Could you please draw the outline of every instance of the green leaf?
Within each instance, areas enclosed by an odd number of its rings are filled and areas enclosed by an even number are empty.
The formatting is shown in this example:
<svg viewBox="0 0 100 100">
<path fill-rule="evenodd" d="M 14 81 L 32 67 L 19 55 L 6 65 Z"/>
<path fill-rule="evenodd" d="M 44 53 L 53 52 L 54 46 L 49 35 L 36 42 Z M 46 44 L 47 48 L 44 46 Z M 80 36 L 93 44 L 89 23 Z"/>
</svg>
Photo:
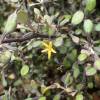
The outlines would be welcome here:
<svg viewBox="0 0 100 100">
<path fill-rule="evenodd" d="M 5 79 L 5 75 L 3 71 L 2 74 L 2 83 L 5 88 L 7 85 L 7 80 Z"/>
<path fill-rule="evenodd" d="M 60 22 L 60 26 L 62 26 L 66 24 L 66 23 L 70 21 L 71 17 L 71 15 L 67 15 L 63 16 L 66 17 Z"/>
<path fill-rule="evenodd" d="M 82 32 L 82 30 L 80 29 L 76 29 L 75 32 L 76 35 L 80 35 Z"/>
<path fill-rule="evenodd" d="M 52 17 L 48 15 L 44 15 L 44 19 L 50 26 L 52 24 L 53 18 Z"/>
<path fill-rule="evenodd" d="M 54 96 L 53 100 L 60 100 L 60 95 L 58 94 Z"/>
<path fill-rule="evenodd" d="M 100 70 L 100 59 L 96 59 L 96 61 L 94 63 L 95 68 L 98 70 Z"/>
<path fill-rule="evenodd" d="M 86 2 L 86 6 L 85 10 L 88 12 L 92 12 L 96 6 L 96 0 L 86 0 L 85 4 Z"/>
<path fill-rule="evenodd" d="M 76 89 L 79 91 L 80 91 L 84 88 L 84 84 L 80 84 L 80 83 L 76 85 Z"/>
<path fill-rule="evenodd" d="M 69 60 L 68 60 L 66 56 L 63 60 L 63 64 L 66 69 L 67 69 L 71 68 L 71 64 Z"/>
<path fill-rule="evenodd" d="M 72 78 L 71 73 L 69 73 L 65 74 L 62 78 L 63 79 L 61 79 L 64 84 L 69 85 L 73 82 L 73 76 Z"/>
<path fill-rule="evenodd" d="M 96 31 L 100 32 L 100 23 L 99 23 L 95 25 L 95 31 Z"/>
<path fill-rule="evenodd" d="M 74 66 L 73 71 L 73 75 L 75 79 L 79 76 L 80 72 L 79 68 L 76 64 L 76 66 Z"/>
<path fill-rule="evenodd" d="M 46 97 L 40 97 L 39 100 L 46 100 Z"/>
<path fill-rule="evenodd" d="M 50 26 L 46 24 L 45 27 L 44 25 L 42 29 L 43 33 L 47 33 L 49 36 L 53 35 L 55 31 L 55 29 Z"/>
<path fill-rule="evenodd" d="M 86 19 L 85 21 L 84 19 L 84 26 L 83 24 L 84 30 L 86 33 L 91 33 L 93 29 L 93 23 L 90 19 Z"/>
<path fill-rule="evenodd" d="M 27 65 L 23 65 L 21 69 L 21 72 L 20 72 L 22 76 L 25 76 L 29 71 L 29 66 Z"/>
<path fill-rule="evenodd" d="M 85 68 L 86 74 L 87 76 L 91 76 L 96 74 L 97 70 L 96 71 L 95 67 L 88 66 Z"/>
<path fill-rule="evenodd" d="M 75 100 L 83 100 L 84 97 L 83 96 L 81 93 L 78 93 L 76 96 Z"/>
<path fill-rule="evenodd" d="M 0 55 L 0 64 L 1 66 L 6 64 L 10 61 L 12 54 L 11 52 L 7 50 L 7 51 L 2 52 Z"/>
<path fill-rule="evenodd" d="M 17 16 L 17 21 L 22 24 L 26 24 L 28 21 L 28 16 L 27 12 L 23 9 L 20 9 L 18 12 L 18 16 L 17 14 L 18 18 Z"/>
<path fill-rule="evenodd" d="M 42 42 L 43 41 L 37 40 L 39 41 L 35 41 L 32 43 L 32 47 L 35 47 L 33 48 L 40 46 Z"/>
<path fill-rule="evenodd" d="M 55 30 L 54 28 L 50 27 L 48 27 L 48 35 L 50 36 L 54 34 Z"/>
<path fill-rule="evenodd" d="M 77 11 L 73 16 L 71 22 L 73 25 L 77 25 L 81 23 L 83 21 L 84 15 L 83 11 Z"/>
<path fill-rule="evenodd" d="M 26 98 L 28 99 L 24 99 L 27 100 L 34 100 L 31 98 Z"/>
<path fill-rule="evenodd" d="M 15 81 L 14 84 L 15 87 L 23 84 L 22 80 L 20 79 L 19 79 Z"/>
<path fill-rule="evenodd" d="M 31 41 L 27 43 L 27 49 L 30 50 L 33 48 L 36 48 L 40 46 L 42 42 L 41 40 L 31 40 Z"/>
<path fill-rule="evenodd" d="M 54 46 L 58 47 L 62 45 L 63 43 L 63 37 L 60 37 L 56 38 L 54 42 Z"/>
<path fill-rule="evenodd" d="M 77 50 L 76 49 L 72 49 L 72 50 L 68 55 L 68 59 L 69 57 L 70 61 L 74 62 L 77 58 Z"/>
<path fill-rule="evenodd" d="M 88 82 L 88 88 L 91 88 L 92 89 L 94 84 L 92 83 L 94 82 Z"/>
<path fill-rule="evenodd" d="M 88 55 L 84 53 L 81 53 L 78 57 L 79 62 L 80 61 L 83 61 L 87 59 Z"/>
<path fill-rule="evenodd" d="M 17 17 L 16 10 L 15 12 L 11 14 L 8 18 L 4 29 L 4 33 L 10 33 L 15 30 L 15 29 L 17 25 Z"/>
<path fill-rule="evenodd" d="M 5 91 L 4 95 L 3 96 L 2 100 L 8 100 L 8 91 Z"/>
</svg>

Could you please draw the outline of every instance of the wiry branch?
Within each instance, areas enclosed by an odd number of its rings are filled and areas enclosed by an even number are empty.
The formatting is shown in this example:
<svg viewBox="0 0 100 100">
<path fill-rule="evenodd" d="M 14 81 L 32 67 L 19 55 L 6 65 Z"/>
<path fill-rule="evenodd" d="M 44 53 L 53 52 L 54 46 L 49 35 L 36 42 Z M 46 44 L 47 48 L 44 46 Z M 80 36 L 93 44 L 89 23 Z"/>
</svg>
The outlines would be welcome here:
<svg viewBox="0 0 100 100">
<path fill-rule="evenodd" d="M 27 36 L 27 37 L 14 38 L 8 38 L 3 40 L 2 43 L 6 43 L 17 42 L 22 42 L 33 39 L 34 38 L 49 38 L 49 36 L 47 35 L 38 34 L 36 33 L 37 34 L 32 34 Z M 51 36 L 51 38 L 56 38 L 56 36 Z"/>
</svg>

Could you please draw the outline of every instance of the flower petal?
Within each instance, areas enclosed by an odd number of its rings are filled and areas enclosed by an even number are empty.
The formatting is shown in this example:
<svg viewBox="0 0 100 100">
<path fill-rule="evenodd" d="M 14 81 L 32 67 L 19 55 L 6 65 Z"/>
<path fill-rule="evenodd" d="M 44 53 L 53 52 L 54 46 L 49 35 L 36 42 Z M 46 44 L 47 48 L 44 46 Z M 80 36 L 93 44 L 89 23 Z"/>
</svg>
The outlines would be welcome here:
<svg viewBox="0 0 100 100">
<path fill-rule="evenodd" d="M 52 47 L 52 42 L 50 41 L 49 43 L 49 47 L 53 48 Z"/>
<path fill-rule="evenodd" d="M 52 47 L 51 51 L 54 53 L 56 53 L 56 52 Z"/>
<path fill-rule="evenodd" d="M 51 51 L 48 51 L 48 59 L 52 58 L 51 57 Z"/>
<path fill-rule="evenodd" d="M 48 48 L 48 44 L 44 42 L 43 41 L 43 45 L 47 48 Z"/>
<path fill-rule="evenodd" d="M 48 52 L 48 49 L 45 49 L 40 52 L 44 53 L 42 52 Z"/>
</svg>

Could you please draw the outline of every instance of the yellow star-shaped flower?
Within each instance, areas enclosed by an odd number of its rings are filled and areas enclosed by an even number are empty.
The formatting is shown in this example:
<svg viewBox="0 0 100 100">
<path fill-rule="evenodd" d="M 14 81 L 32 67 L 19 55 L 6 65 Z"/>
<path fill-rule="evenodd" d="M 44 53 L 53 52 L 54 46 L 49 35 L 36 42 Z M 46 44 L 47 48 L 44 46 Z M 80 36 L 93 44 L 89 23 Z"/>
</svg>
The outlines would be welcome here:
<svg viewBox="0 0 100 100">
<path fill-rule="evenodd" d="M 48 59 L 50 59 L 52 54 L 52 53 L 56 53 L 56 52 L 53 48 L 52 42 L 50 41 L 46 41 L 48 42 L 43 42 L 44 50 L 40 51 L 43 52 L 47 52 L 48 54 Z"/>
</svg>

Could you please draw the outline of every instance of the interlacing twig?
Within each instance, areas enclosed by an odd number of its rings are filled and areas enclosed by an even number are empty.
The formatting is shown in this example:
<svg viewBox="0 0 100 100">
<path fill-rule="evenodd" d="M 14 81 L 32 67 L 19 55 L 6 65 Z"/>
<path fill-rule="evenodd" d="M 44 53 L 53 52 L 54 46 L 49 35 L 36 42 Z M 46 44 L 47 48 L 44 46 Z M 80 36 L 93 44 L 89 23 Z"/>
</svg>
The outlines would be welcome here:
<svg viewBox="0 0 100 100">
<path fill-rule="evenodd" d="M 26 37 L 14 38 L 7 38 L 2 41 L 2 44 L 5 43 L 18 42 L 22 42 L 33 39 L 34 38 L 50 38 L 48 37 L 50 36 L 46 35 L 35 33 L 36 34 L 32 34 Z M 51 37 L 51 38 L 55 38 L 58 37 L 54 35 L 52 36 Z"/>
</svg>

